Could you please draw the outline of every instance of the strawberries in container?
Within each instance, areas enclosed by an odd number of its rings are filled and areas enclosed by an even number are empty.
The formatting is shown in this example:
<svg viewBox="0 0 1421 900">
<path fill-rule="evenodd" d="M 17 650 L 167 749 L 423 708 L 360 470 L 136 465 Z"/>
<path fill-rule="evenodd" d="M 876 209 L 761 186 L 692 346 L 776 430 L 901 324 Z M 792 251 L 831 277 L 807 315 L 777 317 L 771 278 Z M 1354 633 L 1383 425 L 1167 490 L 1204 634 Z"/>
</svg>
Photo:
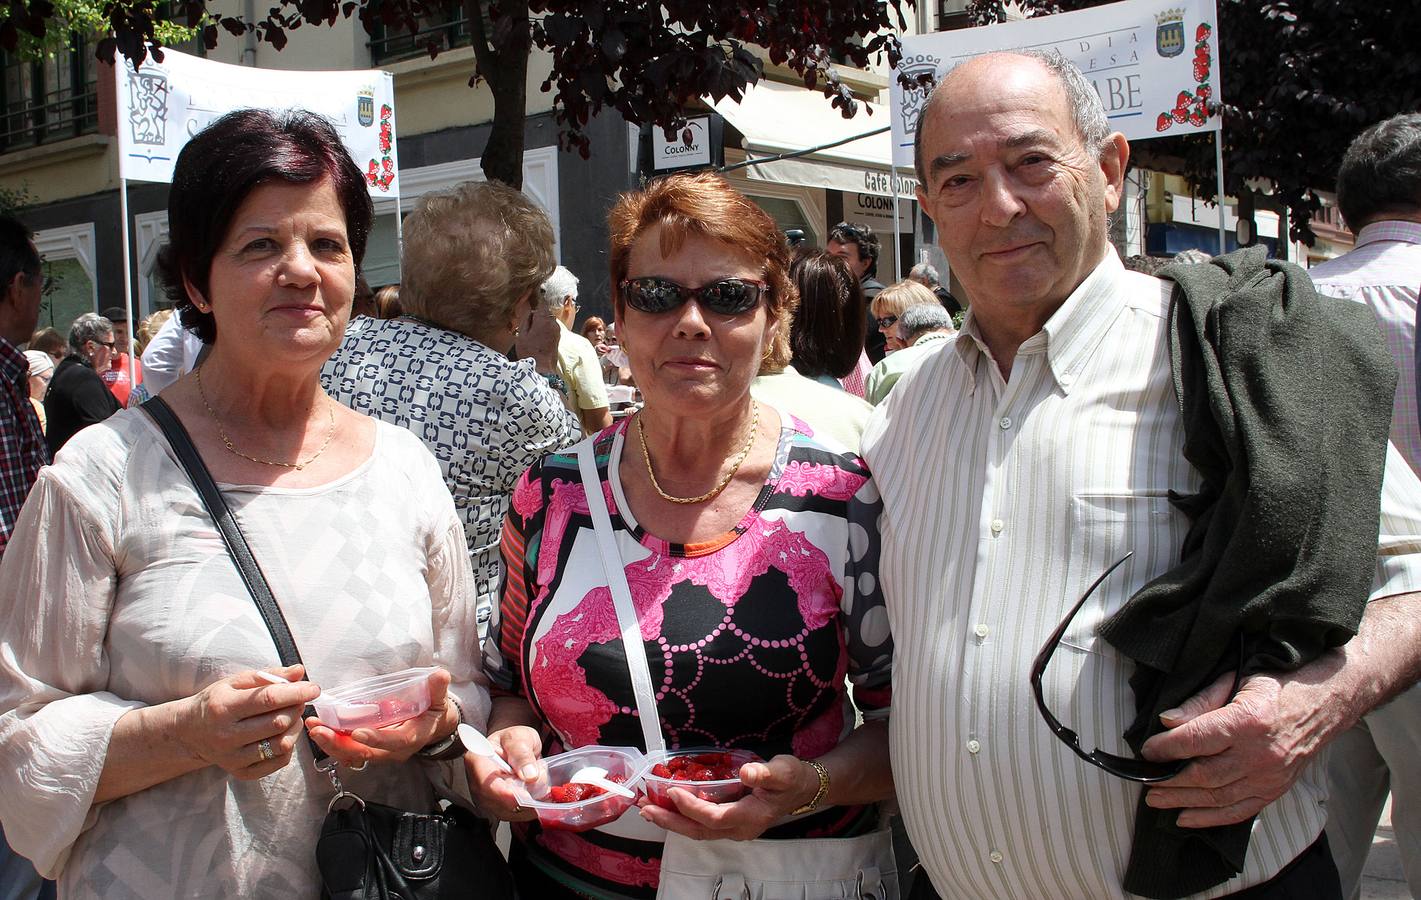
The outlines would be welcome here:
<svg viewBox="0 0 1421 900">
<path fill-rule="evenodd" d="M 642 788 L 649 802 L 667 809 L 678 809 L 668 793 L 672 787 L 685 790 L 703 800 L 715 803 L 731 802 L 740 798 L 750 790 L 740 781 L 739 774 L 743 764 L 762 760 L 751 751 L 703 748 L 673 750 L 647 755 L 642 775 Z"/>
</svg>

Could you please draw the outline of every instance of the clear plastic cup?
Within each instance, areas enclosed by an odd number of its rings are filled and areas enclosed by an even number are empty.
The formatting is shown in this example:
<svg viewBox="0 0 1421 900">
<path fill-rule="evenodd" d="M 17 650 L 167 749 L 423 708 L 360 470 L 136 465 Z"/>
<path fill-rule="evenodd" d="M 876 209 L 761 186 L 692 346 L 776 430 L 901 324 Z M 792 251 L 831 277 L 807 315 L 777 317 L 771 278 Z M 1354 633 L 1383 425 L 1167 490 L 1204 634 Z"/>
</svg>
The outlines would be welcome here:
<svg viewBox="0 0 1421 900">
<path fill-rule="evenodd" d="M 644 756 L 637 749 L 591 745 L 539 760 L 540 778 L 530 786 L 520 782 L 513 788 L 520 805 L 535 812 L 544 828 L 574 831 L 585 831 L 615 820 L 634 805 L 639 785 L 638 775 L 643 768 Z M 623 785 L 632 790 L 634 797 L 630 799 L 609 792 L 569 803 L 553 802 L 550 796 L 551 788 L 569 783 L 575 772 L 589 766 L 602 767 L 610 778 L 620 778 Z"/>
<path fill-rule="evenodd" d="M 429 677 L 437 667 L 418 667 L 359 680 L 323 692 L 312 703 L 318 719 L 333 730 L 347 734 L 359 728 L 377 728 L 400 723 L 423 714 L 430 707 Z"/>
<path fill-rule="evenodd" d="M 646 757 L 641 776 L 643 789 L 650 803 L 668 809 L 678 809 L 667 792 L 673 787 L 685 790 L 703 800 L 714 803 L 732 802 L 745 795 L 749 789 L 738 779 L 740 768 L 747 763 L 762 760 L 758 755 L 750 751 L 707 748 L 684 748 L 650 754 Z M 673 759 L 703 757 L 712 754 L 722 756 L 736 777 L 720 779 L 694 780 L 670 778 L 655 774 L 652 770 L 659 765 L 669 765 Z"/>
</svg>

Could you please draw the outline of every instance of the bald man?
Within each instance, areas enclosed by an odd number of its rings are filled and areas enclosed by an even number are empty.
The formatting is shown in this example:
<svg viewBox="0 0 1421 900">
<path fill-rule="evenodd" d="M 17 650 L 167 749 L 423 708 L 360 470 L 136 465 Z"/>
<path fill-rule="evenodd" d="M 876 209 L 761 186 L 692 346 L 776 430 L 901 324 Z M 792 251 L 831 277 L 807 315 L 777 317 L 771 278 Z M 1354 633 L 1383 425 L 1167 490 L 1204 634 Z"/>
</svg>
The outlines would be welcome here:
<svg viewBox="0 0 1421 900">
<path fill-rule="evenodd" d="M 948 898 L 1281 897 L 1337 897 L 1339 879 L 1324 839 L 1326 788 L 1318 750 L 1363 715 L 1421 675 L 1421 557 L 1421 485 L 1377 430 L 1376 471 L 1383 493 L 1377 574 L 1358 637 L 1290 673 L 1245 676 L 1232 700 L 1229 676 L 1160 715 L 1163 728 L 1136 758 L 1121 736 L 1137 713 L 1130 679 L 1135 665 L 1097 634 L 1097 627 L 1146 584 L 1178 565 L 1191 520 L 1170 498 L 1199 493 L 1202 476 L 1183 455 L 1186 430 L 1172 386 L 1168 344 L 1171 283 L 1125 270 L 1108 240 L 1108 218 L 1119 206 L 1130 146 L 1111 129 L 1092 84 L 1060 55 L 1028 52 L 979 56 L 950 72 L 932 94 L 917 133 L 918 200 L 935 225 L 952 270 L 966 290 L 971 306 L 956 341 L 904 376 L 865 429 L 862 448 L 883 494 L 881 576 L 895 636 L 892 757 L 897 794 L 910 836 L 938 893 Z M 1142 792 L 1148 809 L 1178 810 L 1174 839 L 1215 864 L 1198 867 L 1136 849 Z M 1189 838 L 1256 817 L 1241 852 L 1202 850 Z M 1053 643 L 1053 633 L 1097 577 L 1128 552 L 1133 555 L 1099 585 Z M 1039 650 L 1049 663 L 1039 672 L 1042 702 L 1060 722 L 1053 730 L 1033 697 L 1031 677 Z"/>
</svg>

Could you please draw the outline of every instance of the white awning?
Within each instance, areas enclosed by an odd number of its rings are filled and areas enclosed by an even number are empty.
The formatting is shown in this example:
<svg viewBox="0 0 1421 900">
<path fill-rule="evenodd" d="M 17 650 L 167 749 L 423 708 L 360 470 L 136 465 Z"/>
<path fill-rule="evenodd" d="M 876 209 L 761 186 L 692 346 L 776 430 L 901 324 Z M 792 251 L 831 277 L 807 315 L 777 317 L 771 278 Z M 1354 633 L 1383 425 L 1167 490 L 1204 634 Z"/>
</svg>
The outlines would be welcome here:
<svg viewBox="0 0 1421 900">
<path fill-rule="evenodd" d="M 846 120 L 822 93 L 797 86 L 763 80 L 748 88 L 740 104 L 728 99 L 708 103 L 745 136 L 745 148 L 751 157 L 772 156 L 851 138 L 889 125 L 889 108 L 879 104 L 862 104 L 854 117 Z M 749 178 L 769 182 L 890 196 L 891 133 L 886 131 L 800 157 L 748 166 L 745 170 Z M 910 173 L 901 173 L 895 179 L 900 197 L 912 199 L 915 182 Z"/>
</svg>

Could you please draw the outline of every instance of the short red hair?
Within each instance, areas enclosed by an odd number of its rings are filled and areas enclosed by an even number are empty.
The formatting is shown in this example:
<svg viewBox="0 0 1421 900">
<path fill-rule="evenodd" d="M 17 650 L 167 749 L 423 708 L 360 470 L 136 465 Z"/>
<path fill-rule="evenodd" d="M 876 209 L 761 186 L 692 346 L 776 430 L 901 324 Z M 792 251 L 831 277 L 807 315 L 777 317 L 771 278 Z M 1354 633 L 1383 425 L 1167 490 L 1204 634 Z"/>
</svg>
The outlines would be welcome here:
<svg viewBox="0 0 1421 900">
<path fill-rule="evenodd" d="M 763 277 L 767 285 L 767 313 L 770 320 L 779 323 L 776 335 L 764 351 L 760 371 L 768 373 L 781 372 L 791 359 L 790 336 L 794 311 L 798 304 L 798 293 L 788 275 L 791 252 L 784 235 L 773 219 L 721 176 L 710 172 L 672 175 L 653 181 L 642 189 L 621 195 L 609 215 L 611 284 L 615 308 L 620 316 L 625 309 L 619 286 L 626 278 L 631 247 L 646 230 L 660 224 L 662 256 L 673 254 L 689 234 L 724 243 L 751 257 L 765 260 Z"/>
</svg>

